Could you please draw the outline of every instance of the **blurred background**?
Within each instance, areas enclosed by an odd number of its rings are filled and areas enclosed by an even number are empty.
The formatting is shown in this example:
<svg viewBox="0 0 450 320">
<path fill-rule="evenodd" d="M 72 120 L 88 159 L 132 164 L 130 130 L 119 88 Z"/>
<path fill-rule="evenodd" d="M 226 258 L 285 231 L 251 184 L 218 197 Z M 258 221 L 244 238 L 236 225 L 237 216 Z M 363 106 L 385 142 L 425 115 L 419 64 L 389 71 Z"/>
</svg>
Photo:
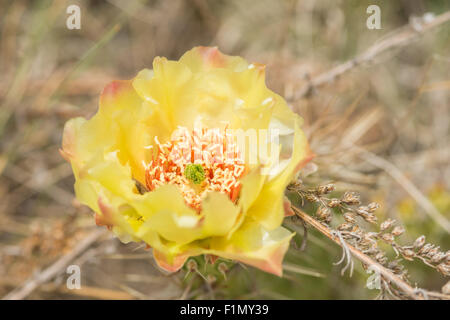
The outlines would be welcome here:
<svg viewBox="0 0 450 320">
<path fill-rule="evenodd" d="M 450 238 L 444 226 L 423 204 L 424 197 L 444 219 L 450 219 L 450 23 L 445 24 L 405 47 L 379 55 L 371 61 L 314 90 L 311 95 L 298 95 L 309 79 L 351 59 L 379 41 L 392 35 L 395 30 L 430 12 L 437 15 L 450 10 L 449 0 L 419 0 L 375 1 L 381 10 L 381 29 L 368 30 L 366 9 L 373 1 L 251 0 L 45 1 L 0 0 L 0 298 L 71 251 L 96 228 L 92 213 L 74 199 L 72 170 L 59 154 L 63 124 L 74 116 L 90 117 L 96 112 L 100 91 L 112 79 L 131 79 L 139 70 L 151 67 L 155 55 L 176 59 L 196 45 L 217 46 L 223 53 L 242 56 L 251 62 L 267 64 L 267 86 L 288 99 L 292 108 L 304 118 L 304 127 L 316 156 L 317 170 L 304 178 L 304 183 L 311 186 L 331 182 L 337 185 L 337 193 L 347 190 L 359 191 L 366 202 L 375 201 L 382 206 L 376 213 L 380 220 L 390 217 L 399 221 L 407 230 L 399 241 L 410 242 L 422 234 L 445 250 L 449 250 Z M 38 299 L 211 299 L 373 299 L 378 291 L 365 288 L 368 275 L 355 260 L 354 276 L 340 275 L 341 267 L 332 264 L 340 259 L 341 248 L 310 228 L 306 249 L 302 251 L 291 248 L 286 257 L 284 278 L 279 278 L 249 267 L 234 264 L 226 274 L 227 279 L 216 269 L 193 273 L 181 272 L 170 276 L 158 270 L 149 251 L 141 244 L 123 244 L 108 233 L 98 238 L 71 263 L 81 267 L 81 290 L 66 289 L 67 274 L 64 267 L 56 278 L 39 286 L 25 298 Z M 406 262 L 413 283 L 427 289 L 439 291 L 448 280 L 429 267 L 417 262 Z M 68 5 L 77 4 L 81 10 L 81 28 L 69 30 L 66 25 Z M 351 145 L 357 145 L 383 161 L 368 161 L 352 150 Z M 419 190 L 419 195 L 410 192 L 396 175 L 398 171 Z"/>
</svg>

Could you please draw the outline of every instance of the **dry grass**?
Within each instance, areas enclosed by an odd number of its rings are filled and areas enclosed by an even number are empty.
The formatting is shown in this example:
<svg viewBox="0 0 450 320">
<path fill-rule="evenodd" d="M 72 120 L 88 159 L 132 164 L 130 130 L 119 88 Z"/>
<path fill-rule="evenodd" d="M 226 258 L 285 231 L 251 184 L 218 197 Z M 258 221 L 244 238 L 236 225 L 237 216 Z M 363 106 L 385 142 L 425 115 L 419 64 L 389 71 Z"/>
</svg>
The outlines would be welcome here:
<svg viewBox="0 0 450 320">
<path fill-rule="evenodd" d="M 5 1 L 0 4 L 0 296 L 3 296 L 72 251 L 96 229 L 91 213 L 74 200 L 72 171 L 58 154 L 64 122 L 75 116 L 89 117 L 96 111 L 99 93 L 110 80 L 131 78 L 138 70 L 150 66 L 156 54 L 176 60 L 182 53 L 196 45 L 216 45 L 224 52 L 268 64 L 268 86 L 288 99 L 293 109 L 302 115 L 318 169 L 302 180 L 309 187 L 332 181 L 337 185 L 337 194 L 347 190 L 360 191 L 367 202 L 374 200 L 381 204 L 379 219 L 396 218 L 407 228 L 403 241 L 412 241 L 421 234 L 446 249 L 449 243 L 448 222 L 450 215 L 450 89 L 450 24 L 446 24 L 404 47 L 377 55 L 329 82 L 315 83 L 311 91 L 311 80 L 356 57 L 375 44 L 392 35 L 391 31 L 408 23 L 408 16 L 419 16 L 428 11 L 442 13 L 450 9 L 447 1 L 381 1 L 383 30 L 368 30 L 365 26 L 367 1 L 257 1 L 244 0 L 218 1 L 199 0 L 149 1 L 79 1 L 82 11 L 82 30 L 68 30 L 65 26 L 67 1 Z M 237 265 L 225 267 L 228 281 L 224 281 L 220 272 L 211 271 L 215 278 L 206 277 L 202 265 L 187 275 L 167 276 L 156 269 L 150 253 L 137 244 L 122 244 L 108 234 L 103 235 L 76 256 L 72 262 L 82 266 L 83 290 L 68 291 L 65 286 L 65 266 L 60 267 L 51 278 L 39 283 L 27 298 L 161 299 L 188 298 L 374 298 L 378 293 L 364 288 L 367 274 L 357 266 L 353 278 L 341 277 L 339 268 L 332 265 L 340 251 L 317 232 L 310 231 L 305 251 L 291 250 L 287 257 L 285 278 L 281 279 L 256 271 Z M 447 280 L 419 262 L 406 263 L 414 280 L 427 289 L 439 291 Z M 311 214 L 314 208 L 304 207 Z"/>
</svg>

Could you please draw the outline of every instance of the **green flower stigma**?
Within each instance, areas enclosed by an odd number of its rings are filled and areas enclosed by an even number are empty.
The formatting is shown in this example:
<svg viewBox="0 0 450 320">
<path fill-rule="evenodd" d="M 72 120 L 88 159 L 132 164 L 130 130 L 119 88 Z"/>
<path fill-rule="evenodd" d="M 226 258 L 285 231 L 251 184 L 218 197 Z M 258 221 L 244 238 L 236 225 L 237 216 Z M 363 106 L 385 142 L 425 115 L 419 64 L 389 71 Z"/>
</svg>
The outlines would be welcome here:
<svg viewBox="0 0 450 320">
<path fill-rule="evenodd" d="M 199 184 L 203 181 L 205 180 L 205 173 L 202 166 L 199 164 L 188 164 L 185 169 L 184 174 L 187 179 L 191 181 L 195 184 Z"/>
</svg>

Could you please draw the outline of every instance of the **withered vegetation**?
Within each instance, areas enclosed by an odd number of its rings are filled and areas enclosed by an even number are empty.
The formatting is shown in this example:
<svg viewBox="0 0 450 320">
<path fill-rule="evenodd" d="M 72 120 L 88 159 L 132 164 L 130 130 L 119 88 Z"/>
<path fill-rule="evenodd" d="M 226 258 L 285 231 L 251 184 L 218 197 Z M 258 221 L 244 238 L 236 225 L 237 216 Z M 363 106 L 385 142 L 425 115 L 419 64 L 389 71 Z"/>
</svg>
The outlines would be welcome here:
<svg viewBox="0 0 450 320">
<path fill-rule="evenodd" d="M 31 1 L 1 1 L 0 13 L 0 296 L 10 298 L 171 299 L 244 298 L 289 299 L 374 299 L 446 299 L 450 293 L 449 276 L 450 158 L 450 56 L 449 1 L 391 1 L 381 4 L 382 30 L 367 30 L 366 25 L 368 1 L 296 1 L 247 0 L 213 1 L 204 0 L 100 1 L 83 1 L 81 30 L 67 30 L 65 1 Z M 287 190 L 296 215 L 285 219 L 285 226 L 298 233 L 284 261 L 284 277 L 279 278 L 243 265 L 202 257 L 189 260 L 182 272 L 169 275 L 160 272 L 153 261 L 151 251 L 141 244 L 122 244 L 107 231 L 96 227 L 90 211 L 74 199 L 72 170 L 59 154 L 63 123 L 75 116 L 90 117 L 95 113 L 102 88 L 111 80 L 131 78 L 141 69 L 150 67 L 155 55 L 177 59 L 182 53 L 196 45 L 216 45 L 226 53 L 267 64 L 267 85 L 288 100 L 290 106 L 304 118 L 303 126 L 316 157 Z M 66 286 L 68 264 L 81 265 L 83 287 L 79 290 L 69 290 Z"/>
</svg>

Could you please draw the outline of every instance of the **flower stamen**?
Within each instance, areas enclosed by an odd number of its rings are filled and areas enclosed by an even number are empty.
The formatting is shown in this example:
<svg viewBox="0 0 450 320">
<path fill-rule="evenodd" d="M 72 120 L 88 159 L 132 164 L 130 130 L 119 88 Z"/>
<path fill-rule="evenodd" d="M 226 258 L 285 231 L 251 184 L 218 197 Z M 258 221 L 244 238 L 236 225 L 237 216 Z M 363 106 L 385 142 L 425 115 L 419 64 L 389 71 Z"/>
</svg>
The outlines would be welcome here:
<svg viewBox="0 0 450 320">
<path fill-rule="evenodd" d="M 227 194 L 233 202 L 237 200 L 241 186 L 240 180 L 245 174 L 247 170 L 245 163 L 242 159 L 242 154 L 227 130 L 215 129 L 195 129 L 191 131 L 184 127 L 179 127 L 172 136 L 171 140 L 163 144 L 155 137 L 156 150 L 150 162 L 145 165 L 146 186 L 151 192 L 163 185 L 173 184 L 179 187 L 187 204 L 198 211 L 201 211 L 201 204 L 208 192 L 215 191 Z"/>
</svg>

